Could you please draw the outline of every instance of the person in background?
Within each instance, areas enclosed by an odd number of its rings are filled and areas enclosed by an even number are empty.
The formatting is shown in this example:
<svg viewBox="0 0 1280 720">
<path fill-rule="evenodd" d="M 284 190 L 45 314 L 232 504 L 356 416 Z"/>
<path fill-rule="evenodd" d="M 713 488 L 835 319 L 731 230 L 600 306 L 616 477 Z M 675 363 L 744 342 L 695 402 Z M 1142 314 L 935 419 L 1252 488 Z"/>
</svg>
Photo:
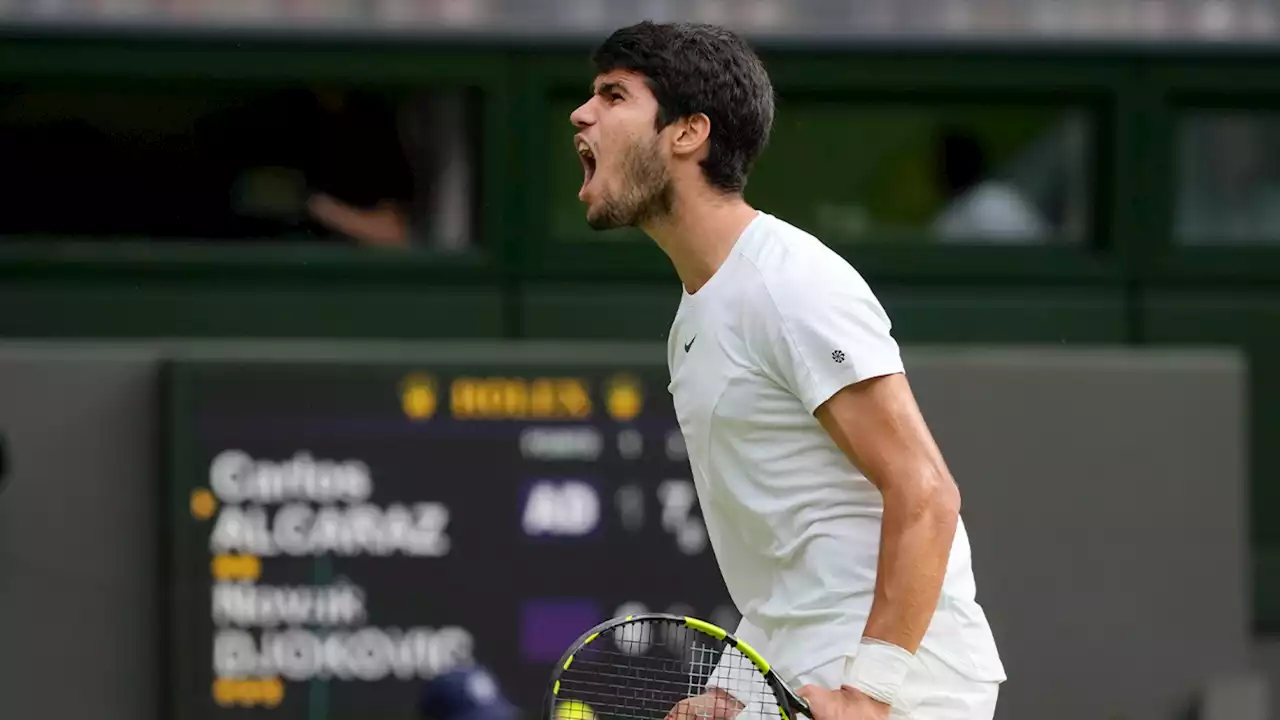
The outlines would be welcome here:
<svg viewBox="0 0 1280 720">
<path fill-rule="evenodd" d="M 950 202 L 934 222 L 934 231 L 944 241 L 982 242 L 1006 244 L 1032 243 L 1042 241 L 1051 229 L 1039 211 L 1014 184 L 990 172 L 987 156 L 979 140 L 971 134 L 955 129 L 945 129 L 939 134 L 937 151 L 939 176 L 943 190 Z"/>
<path fill-rule="evenodd" d="M 309 196 L 307 208 L 311 218 L 333 231 L 346 235 L 365 245 L 393 246 L 430 245 L 443 250 L 463 249 L 471 239 L 471 176 L 465 100 L 459 93 L 430 93 L 412 95 L 399 109 L 387 109 L 384 120 L 396 127 L 381 128 L 384 141 L 396 140 L 395 148 L 388 153 L 388 166 L 396 169 L 390 176 L 400 182 L 397 186 L 383 183 L 376 170 L 357 173 L 349 179 L 376 189 L 382 183 L 382 197 L 368 197 L 363 204 L 348 201 L 332 193 L 320 191 Z M 359 130 L 352 130 L 352 138 L 368 142 Z M 336 113 L 342 106 L 341 101 L 333 101 Z"/>
<path fill-rule="evenodd" d="M 472 170 L 467 134 L 466 100 L 458 93 L 423 91 L 397 97 L 378 91 L 316 86 L 267 93 L 211 117 L 203 123 L 202 134 L 209 138 L 206 154 L 217 158 L 231 182 L 231 212 L 240 223 L 242 237 L 285 237 L 301 229 L 313 239 L 352 242 L 357 245 L 391 247 L 427 246 L 443 250 L 464 249 L 472 239 Z"/>
<path fill-rule="evenodd" d="M 481 666 L 469 666 L 450 671 L 435 677 L 423 686 L 418 702 L 417 715 L 422 720 L 520 720 L 520 711 L 506 699 L 491 673 Z"/>
</svg>

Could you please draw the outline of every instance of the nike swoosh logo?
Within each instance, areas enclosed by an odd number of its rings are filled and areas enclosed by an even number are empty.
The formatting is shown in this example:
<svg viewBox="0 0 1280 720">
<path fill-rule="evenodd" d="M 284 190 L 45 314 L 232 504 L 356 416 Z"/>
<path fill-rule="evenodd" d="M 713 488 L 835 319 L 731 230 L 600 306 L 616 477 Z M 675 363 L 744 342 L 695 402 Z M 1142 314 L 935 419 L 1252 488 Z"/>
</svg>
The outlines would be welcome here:
<svg viewBox="0 0 1280 720">
<path fill-rule="evenodd" d="M 695 335 L 688 343 L 684 344 L 684 348 L 687 354 L 689 352 L 697 336 Z"/>
</svg>

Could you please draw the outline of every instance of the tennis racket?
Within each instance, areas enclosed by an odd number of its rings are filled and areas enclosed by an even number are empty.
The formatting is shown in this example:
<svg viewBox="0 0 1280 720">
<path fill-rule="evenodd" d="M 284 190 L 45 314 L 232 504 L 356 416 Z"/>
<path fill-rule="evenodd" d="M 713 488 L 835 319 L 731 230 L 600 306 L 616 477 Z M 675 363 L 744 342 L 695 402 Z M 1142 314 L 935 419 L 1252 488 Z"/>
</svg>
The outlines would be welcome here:
<svg viewBox="0 0 1280 720">
<path fill-rule="evenodd" d="M 724 629 L 697 618 L 653 612 L 609 619 L 586 632 L 565 652 L 552 674 L 542 720 L 664 720 L 682 700 L 703 696 L 714 673 L 714 685 L 733 692 L 746 706 L 734 717 L 724 697 L 708 696 L 693 702 L 704 704 L 691 710 L 688 716 L 678 715 L 674 720 L 697 720 L 697 716 L 733 716 L 735 720 L 795 720 L 798 714 L 812 717 L 807 702 L 787 686 L 757 651 Z"/>
</svg>

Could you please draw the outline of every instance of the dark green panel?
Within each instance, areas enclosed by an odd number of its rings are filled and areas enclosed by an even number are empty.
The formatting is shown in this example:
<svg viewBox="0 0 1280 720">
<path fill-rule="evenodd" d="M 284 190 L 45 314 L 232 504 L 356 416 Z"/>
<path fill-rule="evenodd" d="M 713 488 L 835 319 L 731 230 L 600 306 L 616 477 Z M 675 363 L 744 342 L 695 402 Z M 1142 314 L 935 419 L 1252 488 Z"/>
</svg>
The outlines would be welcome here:
<svg viewBox="0 0 1280 720">
<path fill-rule="evenodd" d="M 461 83 L 500 81 L 505 55 L 501 48 L 480 46 L 465 47 L 386 40 L 366 41 L 322 39 L 304 42 L 262 36 L 248 37 L 228 35 L 175 39 L 158 34 L 126 36 L 86 38 L 56 37 L 5 38 L 0 44 L 0 71 L 7 75 L 40 76 L 120 76 L 136 78 L 174 78 L 195 77 L 204 80 L 255 78 L 276 79 L 337 79 L 385 81 L 430 79 Z"/>
<path fill-rule="evenodd" d="M 1255 632 L 1271 636 L 1280 636 L 1280 545 L 1255 546 L 1253 567 L 1254 593 L 1254 622 Z"/>
<path fill-rule="evenodd" d="M 878 285 L 876 291 L 892 320 L 894 334 L 902 343 L 926 343 L 1105 344 L 1126 342 L 1124 299 L 1118 291 L 1041 288 L 989 288 L 967 287 L 939 288 L 911 288 L 894 285 Z"/>
<path fill-rule="evenodd" d="M 119 280 L 127 285 L 141 281 L 161 279 L 172 281 L 244 279 L 282 283 L 317 282 L 331 289 L 364 283 L 403 283 L 427 286 L 470 284 L 495 281 L 498 276 L 486 258 L 480 255 L 404 252 L 398 249 L 357 249 L 335 245 L 276 242 L 224 245 L 196 242 L 157 242 L 140 239 L 117 242 L 86 242 L 64 237 L 38 237 L 22 243 L 0 242 L 0 280 L 50 279 L 55 278 L 101 282 Z"/>
<path fill-rule="evenodd" d="M 370 42 L 317 39 L 302 42 L 266 37 L 169 38 L 140 36 L 126 37 L 6 39 L 0 46 L 0 83 L 67 95 L 85 90 L 88 100 L 118 88 L 124 99 L 97 112 L 137 134 L 148 123 L 136 122 L 138 107 L 148 106 L 156 116 L 151 124 L 167 119 L 170 137 L 157 155 L 182 159 L 174 149 L 201 156 L 190 149 L 192 117 L 203 121 L 213 100 L 246 97 L 265 89 L 288 87 L 299 89 L 334 87 L 398 93 L 465 90 L 479 113 L 465 124 L 479 136 L 475 166 L 477 260 L 497 265 L 517 219 L 510 210 L 517 187 L 506 177 L 512 167 L 514 129 L 508 84 L 513 79 L 508 54 L 500 48 L 388 41 Z M 312 254 L 348 249 L 346 262 L 362 265 L 361 249 L 316 247 L 296 242 L 292 251 L 267 248 L 247 237 L 240 245 L 212 242 L 192 253 L 204 260 L 225 253 L 228 263 L 243 268 L 289 266 L 304 275 L 313 271 Z M 150 269 L 168 262 L 180 267 L 184 262 L 163 248 L 153 258 L 121 243 L 103 242 L 96 253 L 111 265 L 123 263 Z M 23 229 L 21 236 L 6 237 L 4 244 L 56 259 L 69 251 L 65 246 L 51 247 L 47 231 Z M 183 178 L 217 202 L 226 191 L 210 176 L 203 187 L 199 179 L 210 173 L 192 171 L 193 178 Z M 426 249 L 401 257 L 405 265 L 432 265 L 439 259 Z M 203 197 L 175 180 L 171 191 L 194 202 Z M 145 241 L 164 231 L 139 228 L 134 239 Z M 162 197 L 157 200 L 157 215 L 177 213 Z M 0 272 L 8 272 L 7 257 L 0 257 Z M 257 173 L 248 177 L 271 180 L 271 174 Z M 201 150 L 216 161 L 221 155 Z M 147 97 L 161 98 L 165 102 L 148 102 Z"/>
<path fill-rule="evenodd" d="M 1252 543 L 1258 551 L 1255 557 L 1258 605 L 1255 609 L 1255 624 L 1259 630 L 1280 633 L 1280 583 L 1261 574 L 1265 568 L 1280 565 L 1280 443 L 1276 440 L 1280 427 L 1280 292 L 1246 291 L 1232 292 L 1181 289 L 1155 292 L 1150 296 L 1145 313 L 1147 338 L 1156 343 L 1213 343 L 1243 347 L 1248 354 L 1250 369 L 1250 449 L 1251 479 L 1250 506 Z"/>
<path fill-rule="evenodd" d="M 1169 88 L 1169 164 L 1173 170 L 1161 192 L 1169 208 L 1161 226 L 1164 249 L 1156 268 L 1163 277 L 1196 283 L 1214 282 L 1223 285 L 1251 282 L 1261 286 L 1280 281 L 1280 215 L 1276 213 L 1280 171 L 1277 152 L 1280 148 L 1280 117 L 1276 110 L 1280 96 L 1207 94 Z"/>
<path fill-rule="evenodd" d="M 1148 133 L 1157 139 L 1156 153 L 1145 156 L 1149 164 L 1163 169 L 1162 182 L 1151 196 L 1164 212 L 1146 230 L 1156 238 L 1159 251 L 1151 266 L 1158 276 L 1223 287 L 1249 281 L 1260 286 L 1280 280 L 1280 248 L 1274 228 L 1239 226 L 1252 212 L 1263 218 L 1275 204 L 1272 198 L 1275 174 L 1274 127 L 1268 127 L 1280 105 L 1280 68 L 1273 55 L 1259 55 L 1224 46 L 1215 51 L 1154 58 L 1146 63 L 1144 88 L 1159 99 L 1159 113 Z M 1234 130 L 1256 133 L 1252 149 L 1212 131 L 1224 115 L 1246 122 Z M 1233 187 L 1221 184 L 1222 174 L 1215 181 L 1209 173 L 1235 173 L 1247 166 L 1252 179 Z M 1205 218 L 1235 204 L 1233 213 L 1204 222 Z M 1219 198 L 1205 192 L 1206 187 L 1218 185 Z M 1142 148 L 1126 147 L 1124 151 L 1137 157 Z M 1244 208 L 1244 215 L 1230 216 Z"/>
<path fill-rule="evenodd" d="M 433 338 L 442 337 L 475 338 L 495 337 L 502 334 L 503 309 L 500 294 L 488 288 L 370 287 L 337 291 L 321 286 L 301 287 L 223 283 L 219 286 L 201 283 L 131 285 L 119 283 L 11 282 L 0 286 L 0 306 L 7 309 L 0 317 L 0 335 L 12 337 L 128 337 Z"/>
<path fill-rule="evenodd" d="M 876 289 L 894 323 L 894 334 L 905 343 L 957 343 L 982 342 L 1033 343 L 1119 343 L 1125 340 L 1124 308 L 1120 294 L 1099 291 L 1026 289 L 1020 290 L 957 288 L 927 290 L 885 285 Z M 572 284 L 548 284 L 532 286 L 523 293 L 524 326 L 527 337 L 552 338 L 606 338 L 664 340 L 680 299 L 679 285 L 674 281 L 668 286 L 607 287 Z"/>
<path fill-rule="evenodd" d="M 619 339 L 664 342 L 681 297 L 680 286 L 672 273 L 672 281 L 666 285 L 612 287 L 580 284 L 539 284 L 526 287 L 521 294 L 523 322 L 521 337 L 536 339 Z"/>
</svg>

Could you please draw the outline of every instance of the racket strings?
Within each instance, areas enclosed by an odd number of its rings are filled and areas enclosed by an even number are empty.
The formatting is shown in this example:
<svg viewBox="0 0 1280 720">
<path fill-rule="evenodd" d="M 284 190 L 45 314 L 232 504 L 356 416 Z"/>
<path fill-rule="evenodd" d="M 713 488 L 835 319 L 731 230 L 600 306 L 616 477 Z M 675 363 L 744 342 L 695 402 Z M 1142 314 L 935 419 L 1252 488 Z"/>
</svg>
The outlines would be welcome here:
<svg viewBox="0 0 1280 720">
<path fill-rule="evenodd" d="M 756 720 L 777 718 L 776 701 L 765 677 L 745 655 L 713 638 L 676 621 L 642 621 L 623 625 L 595 639 L 576 653 L 569 668 L 561 674 L 555 720 Z M 711 685 L 731 692 L 738 702 L 718 693 L 707 695 Z M 746 704 L 739 711 L 738 701 Z"/>
</svg>

